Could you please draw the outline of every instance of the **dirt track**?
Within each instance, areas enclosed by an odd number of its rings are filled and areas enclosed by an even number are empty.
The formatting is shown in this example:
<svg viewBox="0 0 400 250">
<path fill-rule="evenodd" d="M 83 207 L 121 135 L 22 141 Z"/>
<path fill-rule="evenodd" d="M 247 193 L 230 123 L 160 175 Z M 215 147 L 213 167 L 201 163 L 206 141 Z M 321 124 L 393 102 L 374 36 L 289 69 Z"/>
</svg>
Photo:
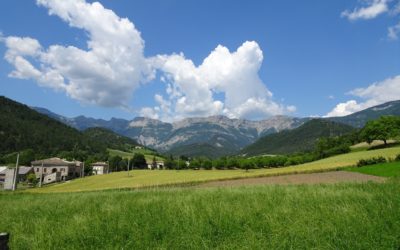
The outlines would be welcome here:
<svg viewBox="0 0 400 250">
<path fill-rule="evenodd" d="M 383 182 L 386 178 L 352 172 L 340 171 L 333 172 L 318 173 L 306 174 L 299 174 L 276 176 L 266 177 L 250 178 L 233 180 L 217 181 L 213 181 L 201 184 L 196 187 L 228 187 L 232 186 L 255 185 L 266 185 L 277 184 L 281 185 L 296 184 L 328 184 L 344 182 L 365 182 L 370 181 L 379 182 Z"/>
</svg>

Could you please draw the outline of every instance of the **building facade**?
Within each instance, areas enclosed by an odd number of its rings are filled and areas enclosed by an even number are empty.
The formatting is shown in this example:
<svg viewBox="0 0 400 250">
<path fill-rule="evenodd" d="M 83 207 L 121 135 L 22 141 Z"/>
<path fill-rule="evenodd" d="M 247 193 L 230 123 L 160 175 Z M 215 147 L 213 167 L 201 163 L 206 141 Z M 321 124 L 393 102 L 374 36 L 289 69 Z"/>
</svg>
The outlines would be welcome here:
<svg viewBox="0 0 400 250">
<path fill-rule="evenodd" d="M 148 169 L 163 169 L 164 167 L 164 161 L 146 161 L 146 162 Z"/>
<path fill-rule="evenodd" d="M 51 158 L 47 159 L 39 160 L 31 162 L 31 164 L 38 179 L 43 178 L 47 175 L 55 173 L 60 171 L 60 179 L 63 181 L 79 177 L 82 175 L 83 163 L 79 161 L 68 161 L 64 159 L 56 158 Z"/>
</svg>

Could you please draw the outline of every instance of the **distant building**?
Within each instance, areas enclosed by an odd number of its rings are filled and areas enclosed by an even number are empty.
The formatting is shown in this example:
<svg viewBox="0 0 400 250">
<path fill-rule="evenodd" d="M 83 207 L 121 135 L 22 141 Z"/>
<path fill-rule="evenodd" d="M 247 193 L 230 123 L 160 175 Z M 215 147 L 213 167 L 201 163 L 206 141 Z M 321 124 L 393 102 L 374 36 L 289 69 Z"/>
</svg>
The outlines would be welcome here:
<svg viewBox="0 0 400 250">
<path fill-rule="evenodd" d="M 2 173 L 4 172 L 4 189 L 9 190 L 11 190 L 14 182 L 15 172 L 15 168 L 9 168 L 5 170 Z M 22 166 L 18 167 L 18 175 L 16 181 L 17 183 L 22 181 L 26 181 L 29 174 L 33 174 L 34 172 L 33 168 L 31 167 Z"/>
<path fill-rule="evenodd" d="M 143 149 L 143 147 L 141 146 L 135 146 L 135 149 Z"/>
<path fill-rule="evenodd" d="M 91 165 L 93 170 L 92 171 L 94 175 L 98 175 L 107 174 L 109 170 L 109 165 L 105 162 L 96 162 Z"/>
<path fill-rule="evenodd" d="M 3 166 L 1 166 L 0 169 L 0 182 L 4 182 L 5 180 L 5 178 L 7 167 Z"/>
<path fill-rule="evenodd" d="M 151 160 L 153 161 L 146 161 L 146 162 L 148 169 L 163 169 L 164 167 L 164 161 L 157 161 Z"/>
<path fill-rule="evenodd" d="M 60 180 L 64 181 L 78 177 L 80 177 L 82 171 L 83 163 L 79 161 L 68 161 L 64 159 L 56 158 L 57 157 L 53 158 L 45 159 L 31 162 L 33 168 L 37 178 L 40 179 L 41 176 L 44 177 L 47 175 L 57 172 L 61 172 Z"/>
<path fill-rule="evenodd" d="M 26 166 L 21 166 L 19 167 L 18 168 L 18 181 L 25 181 L 27 180 L 27 176 L 30 174 L 34 174 L 34 171 L 32 167 Z"/>
</svg>

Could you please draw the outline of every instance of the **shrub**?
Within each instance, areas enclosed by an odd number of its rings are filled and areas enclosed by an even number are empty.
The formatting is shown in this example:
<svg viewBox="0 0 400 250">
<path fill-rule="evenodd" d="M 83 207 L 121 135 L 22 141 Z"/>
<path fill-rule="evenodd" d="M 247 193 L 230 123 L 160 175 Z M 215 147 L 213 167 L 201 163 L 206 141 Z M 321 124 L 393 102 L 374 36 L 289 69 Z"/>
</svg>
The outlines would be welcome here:
<svg viewBox="0 0 400 250">
<path fill-rule="evenodd" d="M 398 154 L 395 159 L 395 161 L 400 161 L 400 154 Z"/>
<path fill-rule="evenodd" d="M 36 175 L 32 173 L 28 175 L 27 178 L 28 183 L 30 183 L 34 185 L 36 185 L 38 181 Z"/>
<path fill-rule="evenodd" d="M 379 157 L 375 157 L 367 159 L 360 159 L 357 164 L 357 167 L 361 167 L 364 166 L 377 164 L 381 163 L 385 163 L 387 162 L 386 158 L 385 158 L 381 156 L 377 156 Z"/>
</svg>

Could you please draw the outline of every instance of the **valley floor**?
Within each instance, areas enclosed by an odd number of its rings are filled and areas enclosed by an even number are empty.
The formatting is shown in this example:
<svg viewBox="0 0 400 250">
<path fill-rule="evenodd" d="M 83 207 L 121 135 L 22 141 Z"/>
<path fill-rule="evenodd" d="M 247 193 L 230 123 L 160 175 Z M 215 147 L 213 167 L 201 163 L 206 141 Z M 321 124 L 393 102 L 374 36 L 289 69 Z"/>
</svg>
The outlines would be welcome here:
<svg viewBox="0 0 400 250">
<path fill-rule="evenodd" d="M 191 185 L 212 181 L 272 176 L 293 174 L 306 173 L 324 172 L 342 169 L 356 164 L 359 159 L 364 159 L 378 156 L 382 156 L 386 158 L 393 158 L 400 153 L 400 147 L 393 147 L 382 149 L 356 152 L 340 155 L 301 165 L 277 168 L 265 169 L 255 169 L 247 171 L 243 170 L 148 170 L 134 170 L 129 172 L 118 172 L 106 175 L 99 175 L 71 181 L 64 183 L 29 190 L 26 192 L 43 193 L 68 192 L 95 191 L 98 190 L 123 189 L 130 189 L 154 187 L 164 186 Z"/>
</svg>

